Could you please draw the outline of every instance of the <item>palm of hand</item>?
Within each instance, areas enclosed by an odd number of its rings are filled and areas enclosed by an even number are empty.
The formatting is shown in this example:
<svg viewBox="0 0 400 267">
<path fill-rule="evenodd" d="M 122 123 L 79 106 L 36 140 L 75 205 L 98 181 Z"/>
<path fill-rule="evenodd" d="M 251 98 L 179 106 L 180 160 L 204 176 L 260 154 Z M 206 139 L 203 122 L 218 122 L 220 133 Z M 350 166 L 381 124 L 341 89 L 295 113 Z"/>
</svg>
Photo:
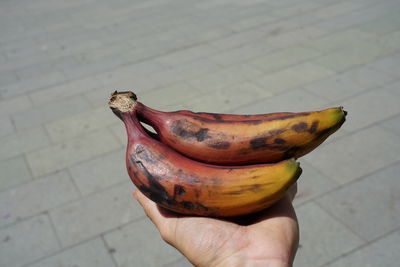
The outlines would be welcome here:
<svg viewBox="0 0 400 267">
<path fill-rule="evenodd" d="M 159 207 L 136 190 L 135 196 L 143 207 L 146 213 L 155 224 L 164 240 L 179 250 L 196 266 L 246 266 L 248 262 L 253 266 L 291 266 L 298 244 L 298 227 L 296 217 L 291 202 L 292 196 L 286 196 L 268 210 L 249 216 L 238 217 L 230 220 L 224 220 L 212 218 L 180 216 Z"/>
</svg>

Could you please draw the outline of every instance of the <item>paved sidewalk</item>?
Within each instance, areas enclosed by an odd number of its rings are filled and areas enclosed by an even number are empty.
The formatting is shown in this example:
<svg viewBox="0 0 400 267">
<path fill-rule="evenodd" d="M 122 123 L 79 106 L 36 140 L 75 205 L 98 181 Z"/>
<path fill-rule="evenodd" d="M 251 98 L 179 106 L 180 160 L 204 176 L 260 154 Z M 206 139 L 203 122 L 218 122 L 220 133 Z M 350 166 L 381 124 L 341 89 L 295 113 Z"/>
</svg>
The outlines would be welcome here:
<svg viewBox="0 0 400 267">
<path fill-rule="evenodd" d="M 299 267 L 328 266 L 398 266 L 400 235 L 400 2 L 396 0 L 245 0 L 215 0 L 95 1 L 5 0 L 0 3 L 0 267 L 38 267 L 71 266 L 93 267 L 168 266 L 191 266 L 177 251 L 162 241 L 157 231 L 131 196 L 133 188 L 124 168 L 125 133 L 122 125 L 108 109 L 106 103 L 111 90 L 133 90 L 144 103 L 162 110 L 189 109 L 200 111 L 240 113 L 263 113 L 279 111 L 303 111 L 341 105 L 348 111 L 348 120 L 341 130 L 315 151 L 300 160 L 304 171 L 299 183 L 299 192 L 295 203 L 301 230 L 300 248 L 294 265 Z"/>
</svg>

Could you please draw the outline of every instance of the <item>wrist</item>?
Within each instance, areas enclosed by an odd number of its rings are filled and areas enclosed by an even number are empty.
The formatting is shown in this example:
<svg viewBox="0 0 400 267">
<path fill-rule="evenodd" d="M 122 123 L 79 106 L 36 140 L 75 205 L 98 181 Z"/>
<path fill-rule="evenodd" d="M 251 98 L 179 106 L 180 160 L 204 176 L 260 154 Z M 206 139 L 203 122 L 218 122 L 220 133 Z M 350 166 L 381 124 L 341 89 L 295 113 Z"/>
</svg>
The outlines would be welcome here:
<svg viewBox="0 0 400 267">
<path fill-rule="evenodd" d="M 231 256 L 233 257 L 226 258 L 220 261 L 210 265 L 210 266 L 215 267 L 290 267 L 293 265 L 286 260 L 278 258 L 255 259 L 238 256 Z"/>
</svg>

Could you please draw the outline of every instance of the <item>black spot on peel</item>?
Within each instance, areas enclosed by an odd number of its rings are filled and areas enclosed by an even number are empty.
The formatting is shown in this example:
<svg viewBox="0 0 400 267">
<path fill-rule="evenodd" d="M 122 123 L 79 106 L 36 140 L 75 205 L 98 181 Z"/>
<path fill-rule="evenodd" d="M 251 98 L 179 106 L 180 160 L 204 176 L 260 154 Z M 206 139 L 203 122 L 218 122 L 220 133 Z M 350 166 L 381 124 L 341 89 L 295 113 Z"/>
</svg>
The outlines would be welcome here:
<svg viewBox="0 0 400 267">
<path fill-rule="evenodd" d="M 312 134 L 316 133 L 318 128 L 319 122 L 320 121 L 314 121 L 311 126 L 309 130 L 310 133 Z"/>
<path fill-rule="evenodd" d="M 272 130 L 268 132 L 268 134 L 274 136 L 274 135 L 278 135 L 286 131 L 286 129 L 274 129 L 276 130 Z"/>
<path fill-rule="evenodd" d="M 174 186 L 174 195 L 170 196 L 167 191 L 159 181 L 163 179 L 152 175 L 145 167 L 142 162 L 133 157 L 129 160 L 140 169 L 142 173 L 146 178 L 148 183 L 148 186 L 144 184 L 139 185 L 138 189 L 148 197 L 155 202 L 166 208 L 171 207 L 183 208 L 189 210 L 199 210 L 208 211 L 209 209 L 205 206 L 201 204 L 196 202 L 182 201 L 177 201 L 175 196 L 180 196 L 185 195 L 186 191 L 183 186 L 177 185 Z"/>
<path fill-rule="evenodd" d="M 301 122 L 297 124 L 296 124 L 291 127 L 292 129 L 293 130 L 298 133 L 305 132 L 307 131 L 308 126 L 306 122 Z"/>
<path fill-rule="evenodd" d="M 277 144 L 285 144 L 286 142 L 284 139 L 280 138 L 276 138 L 275 140 L 274 138 L 274 143 Z"/>
<path fill-rule="evenodd" d="M 183 186 L 179 185 L 175 184 L 177 185 L 174 185 L 174 198 L 175 200 L 176 196 L 181 196 L 185 194 L 186 192 Z"/>
<path fill-rule="evenodd" d="M 223 120 L 221 116 L 221 115 L 213 113 L 210 113 L 210 115 L 214 117 L 216 121 L 222 121 Z"/>
<path fill-rule="evenodd" d="M 191 125 L 187 123 L 185 122 L 187 121 L 176 121 L 171 127 L 172 132 L 177 135 L 185 139 L 193 139 L 193 138 L 200 142 L 205 140 L 205 139 L 209 138 L 208 133 L 209 129 L 207 128 L 201 128 L 197 130 L 191 130 Z"/>
<path fill-rule="evenodd" d="M 250 145 L 253 150 L 256 150 L 265 149 L 266 143 L 266 141 L 269 139 L 266 137 L 258 137 L 260 138 L 255 138 L 250 141 Z"/>
<path fill-rule="evenodd" d="M 207 146 L 209 147 L 217 149 L 226 149 L 230 147 L 231 143 L 226 141 L 218 141 L 220 142 L 208 143 Z"/>
</svg>

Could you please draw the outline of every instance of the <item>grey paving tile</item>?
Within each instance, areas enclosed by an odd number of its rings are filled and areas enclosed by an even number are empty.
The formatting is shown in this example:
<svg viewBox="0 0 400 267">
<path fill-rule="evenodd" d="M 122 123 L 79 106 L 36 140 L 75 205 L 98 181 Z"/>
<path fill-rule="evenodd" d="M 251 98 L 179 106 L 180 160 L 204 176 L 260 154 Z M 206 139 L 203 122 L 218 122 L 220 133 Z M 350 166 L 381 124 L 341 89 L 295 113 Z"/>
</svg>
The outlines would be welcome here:
<svg viewBox="0 0 400 267">
<path fill-rule="evenodd" d="M 193 267 L 193 263 L 192 265 L 184 256 L 183 258 L 161 265 L 161 267 L 166 267 L 170 266 L 179 267 Z"/>
<path fill-rule="evenodd" d="M 69 246 L 94 237 L 145 216 L 140 206 L 133 198 L 131 194 L 134 188 L 130 180 L 117 186 L 112 187 L 106 190 L 88 196 L 72 203 L 67 204 L 54 210 L 50 211 L 50 215 L 55 226 L 56 231 L 61 240 L 63 246 Z"/>
<path fill-rule="evenodd" d="M 320 80 L 304 86 L 305 89 L 331 101 L 337 101 L 342 100 L 354 95 L 373 88 L 384 85 L 393 81 L 394 77 L 390 75 L 374 70 L 368 67 L 362 66 L 339 74 L 326 79 Z"/>
<path fill-rule="evenodd" d="M 6 115 L 9 114 L 15 113 L 20 111 L 29 109 L 32 105 L 32 104 L 29 98 L 25 95 L 21 96 L 19 96 L 12 98 L 8 99 L 0 100 L 0 114 Z"/>
<path fill-rule="evenodd" d="M 19 267 L 38 259 L 50 255 L 59 249 L 58 243 L 50 222 L 47 216 L 40 215 L 5 228 L 0 229 L 0 249 L 0 265 L 10 267 Z"/>
<path fill-rule="evenodd" d="M 51 102 L 56 102 L 62 100 L 62 99 L 71 97 L 88 91 L 93 90 L 101 86 L 100 82 L 92 77 L 87 77 L 85 78 L 68 82 L 55 86 L 50 87 L 46 89 L 39 90 L 29 94 L 30 98 L 31 98 L 34 105 L 39 106 Z"/>
<path fill-rule="evenodd" d="M 0 126 L 1 124 L 0 133 L 0 137 L 5 136 L 11 134 L 15 131 L 14 126 L 12 122 L 10 117 L 8 116 L 2 116 L 0 113 Z"/>
<path fill-rule="evenodd" d="M 66 172 L 60 172 L 55 174 L 22 184 L 4 191 L 0 193 L 0 210 L 9 216 L 0 218 L 0 226 L 3 226 L 24 218 L 41 213 L 66 202 L 70 201 L 79 197 L 79 193 L 73 184 L 69 176 Z"/>
<path fill-rule="evenodd" d="M 312 153 L 306 155 L 302 158 L 324 174 L 341 184 L 345 184 L 356 179 L 380 169 L 393 163 L 400 159 L 398 152 L 400 148 L 400 138 L 392 133 L 387 132 L 376 126 L 367 128 L 324 144 Z"/>
<path fill-rule="evenodd" d="M 41 75 L 37 77 L 33 77 L 29 79 L 27 79 L 5 86 L 0 89 L 0 95 L 5 98 L 10 98 L 15 96 L 20 95 L 53 85 L 64 82 L 66 80 L 64 75 L 57 71 L 54 71 Z"/>
<path fill-rule="evenodd" d="M 167 106 L 174 104 L 178 104 L 186 102 L 186 100 L 200 96 L 202 92 L 186 82 L 177 82 L 160 88 L 139 94 L 138 95 L 138 100 L 150 107 L 157 109 L 161 109 Z"/>
<path fill-rule="evenodd" d="M 380 35 L 392 32 L 400 29 L 400 21 L 399 17 L 395 14 L 392 15 L 384 16 L 383 16 L 373 21 L 366 23 L 362 25 L 358 26 L 358 28 L 364 31 L 375 34 Z"/>
<path fill-rule="evenodd" d="M 363 244 L 364 241 L 359 237 L 350 231 L 347 227 L 336 220 L 313 202 L 310 202 L 297 208 L 296 212 L 298 217 L 300 228 L 300 246 L 295 259 L 294 266 L 304 267 L 313 266 L 320 266 L 336 258 L 341 255 L 354 249 Z"/>
<path fill-rule="evenodd" d="M 399 97 L 400 97 L 400 80 L 399 80 L 395 82 L 387 85 L 384 88 L 385 90 L 393 94 L 394 96 Z"/>
<path fill-rule="evenodd" d="M 348 110 L 347 123 L 342 127 L 346 130 L 351 131 L 355 131 L 360 129 L 371 125 L 375 123 L 380 122 L 390 117 L 400 113 L 399 99 L 389 92 L 383 88 L 379 88 L 372 90 L 343 101 L 337 101 L 336 103 L 344 107 L 347 112 Z M 386 103 L 383 106 L 382 103 Z"/>
<path fill-rule="evenodd" d="M 77 186 L 82 194 L 85 195 L 99 191 L 121 182 L 130 180 L 129 176 L 128 176 L 125 164 L 125 148 L 111 153 L 107 154 L 77 165 L 70 167 L 70 172 Z"/>
<path fill-rule="evenodd" d="M 384 121 L 379 124 L 379 126 L 383 127 L 386 130 L 396 134 L 400 136 L 400 115 L 399 115 Z"/>
<path fill-rule="evenodd" d="M 397 215 L 400 211 L 400 207 L 397 202 L 400 185 L 398 182 L 398 174 L 400 170 L 400 164 L 396 164 L 385 168 L 375 173 L 339 189 L 318 199 L 318 203 L 325 209 L 332 214 L 339 220 L 368 241 L 370 241 L 400 227 L 400 219 Z"/>
<path fill-rule="evenodd" d="M 311 26 L 304 26 L 289 32 L 269 38 L 263 39 L 266 43 L 279 48 L 283 48 L 301 44 L 310 40 L 310 39 L 314 39 L 325 35 L 327 31 Z"/>
<path fill-rule="evenodd" d="M 84 112 L 65 118 L 54 121 L 46 124 L 45 127 L 48 132 L 51 139 L 55 143 L 63 141 L 97 130 L 104 128 L 116 122 L 117 118 L 105 104 L 104 106 Z"/>
<path fill-rule="evenodd" d="M 206 43 L 202 44 L 191 47 L 163 55 L 154 59 L 158 62 L 163 66 L 168 67 L 172 67 L 178 64 L 184 64 L 191 61 L 217 53 L 220 50 Z"/>
<path fill-rule="evenodd" d="M 300 159 L 300 164 L 303 171 L 300 179 L 297 181 L 298 189 L 296 196 L 293 203 L 296 207 L 306 202 L 324 194 L 338 187 L 338 183 L 331 179 L 326 176 L 309 164 L 305 162 Z"/>
<path fill-rule="evenodd" d="M 263 55 L 276 49 L 274 46 L 263 43 L 250 43 L 252 44 L 247 44 L 239 47 L 228 50 L 220 51 L 220 52 L 208 57 L 213 61 L 220 65 L 228 67 L 233 65 L 242 63 L 259 56 Z"/>
<path fill-rule="evenodd" d="M 192 79 L 188 80 L 188 83 L 203 92 L 208 92 L 232 85 L 249 80 L 262 74 L 262 72 L 256 68 L 247 64 L 241 64 L 226 68 L 220 69 L 204 75 L 201 75 Z"/>
<path fill-rule="evenodd" d="M 243 82 L 233 85 L 229 86 L 206 93 L 201 96 L 185 101 L 184 106 L 188 109 L 203 112 L 230 112 L 234 111 L 238 107 L 247 104 L 251 103 L 261 98 L 267 97 L 272 95 L 268 91 L 251 82 Z"/>
<path fill-rule="evenodd" d="M 0 161 L 0 192 L 10 187 L 23 183 L 32 179 L 29 170 L 29 168 L 23 156 L 19 156 L 17 157 L 8 159 Z"/>
<path fill-rule="evenodd" d="M 278 112 L 299 112 L 316 110 L 328 103 L 328 101 L 322 98 L 301 89 L 295 89 L 289 91 L 266 98 L 260 100 L 260 98 L 255 100 L 254 102 L 247 105 L 244 105 L 235 109 L 233 113 L 242 114 L 260 114 Z"/>
<path fill-rule="evenodd" d="M 297 45 L 299 46 L 294 46 L 283 49 L 278 50 L 256 58 L 248 62 L 251 65 L 253 65 L 268 73 L 282 69 L 289 66 L 298 64 L 311 58 L 316 57 L 321 54 L 316 50 L 304 47 L 305 46 Z"/>
<path fill-rule="evenodd" d="M 91 240 L 62 251 L 58 253 L 28 266 L 31 267 L 72 267 L 116 267 L 108 251 L 103 242 L 99 237 L 95 239 Z"/>
<path fill-rule="evenodd" d="M 396 267 L 400 261 L 400 257 L 397 248 L 398 244 L 400 240 L 400 230 L 393 233 L 362 248 L 346 256 L 339 259 L 331 264 L 326 266 L 333 267 L 339 267 L 352 266 L 356 267 L 367 266 L 379 266 Z"/>
<path fill-rule="evenodd" d="M 351 46 L 337 50 L 333 52 L 320 57 L 312 61 L 314 63 L 339 72 L 347 70 L 351 68 L 372 62 L 382 57 L 395 53 L 399 49 L 394 45 L 386 42 L 381 39 L 377 39 L 372 41 L 360 44 L 356 46 Z"/>
<path fill-rule="evenodd" d="M 24 129 L 35 126 L 68 116 L 76 114 L 84 111 L 89 109 L 91 107 L 89 105 L 82 96 L 79 96 L 57 101 L 56 101 L 45 104 L 38 107 L 31 108 L 28 112 L 23 111 L 16 113 L 12 115 L 13 120 L 17 129 Z"/>
<path fill-rule="evenodd" d="M 326 35 L 320 38 L 309 41 L 306 44 L 306 46 L 311 47 L 322 52 L 328 52 L 336 50 L 341 48 L 353 46 L 358 46 L 358 45 L 366 42 L 370 39 L 375 38 L 375 35 L 352 28 L 341 31 L 338 31 L 328 35 Z"/>
<path fill-rule="evenodd" d="M 396 77 L 400 78 L 400 75 L 396 68 L 397 68 L 400 63 L 400 53 L 396 53 L 396 54 L 384 57 L 374 62 L 369 65 L 371 68 L 384 72 L 384 73 L 388 73 L 395 76 Z"/>
<path fill-rule="evenodd" d="M 306 85 L 312 82 L 326 78 L 335 74 L 334 72 L 326 68 L 307 62 L 297 65 L 293 66 L 283 70 L 279 71 L 255 78 L 253 81 L 262 87 L 268 87 L 268 90 L 273 93 L 277 93 L 282 92 L 286 90 Z"/>
<path fill-rule="evenodd" d="M 17 131 L 16 133 L 0 138 L 0 147 L 2 148 L 0 151 L 0 160 L 14 157 L 22 154 L 42 147 L 48 145 L 50 141 L 46 133 L 43 128 L 39 127 L 37 128 L 33 128 L 27 129 L 23 131 Z"/>
<path fill-rule="evenodd" d="M 27 160 L 34 176 L 35 177 L 41 176 L 64 168 L 106 153 L 121 147 L 120 146 L 115 137 L 107 130 L 102 130 L 89 133 L 61 143 L 55 144 L 27 153 Z"/>
<path fill-rule="evenodd" d="M 16 71 L 1 71 L 0 74 L 0 86 L 1 86 L 17 82 L 18 81 L 18 77 L 15 72 Z"/>
<path fill-rule="evenodd" d="M 104 235 L 104 238 L 108 246 L 114 251 L 113 256 L 119 266 L 146 266 L 153 267 L 160 266 L 164 263 L 173 261 L 182 257 L 180 253 L 162 240 L 158 231 L 151 221 L 146 218 L 127 225 L 120 229 L 111 232 Z"/>
</svg>

